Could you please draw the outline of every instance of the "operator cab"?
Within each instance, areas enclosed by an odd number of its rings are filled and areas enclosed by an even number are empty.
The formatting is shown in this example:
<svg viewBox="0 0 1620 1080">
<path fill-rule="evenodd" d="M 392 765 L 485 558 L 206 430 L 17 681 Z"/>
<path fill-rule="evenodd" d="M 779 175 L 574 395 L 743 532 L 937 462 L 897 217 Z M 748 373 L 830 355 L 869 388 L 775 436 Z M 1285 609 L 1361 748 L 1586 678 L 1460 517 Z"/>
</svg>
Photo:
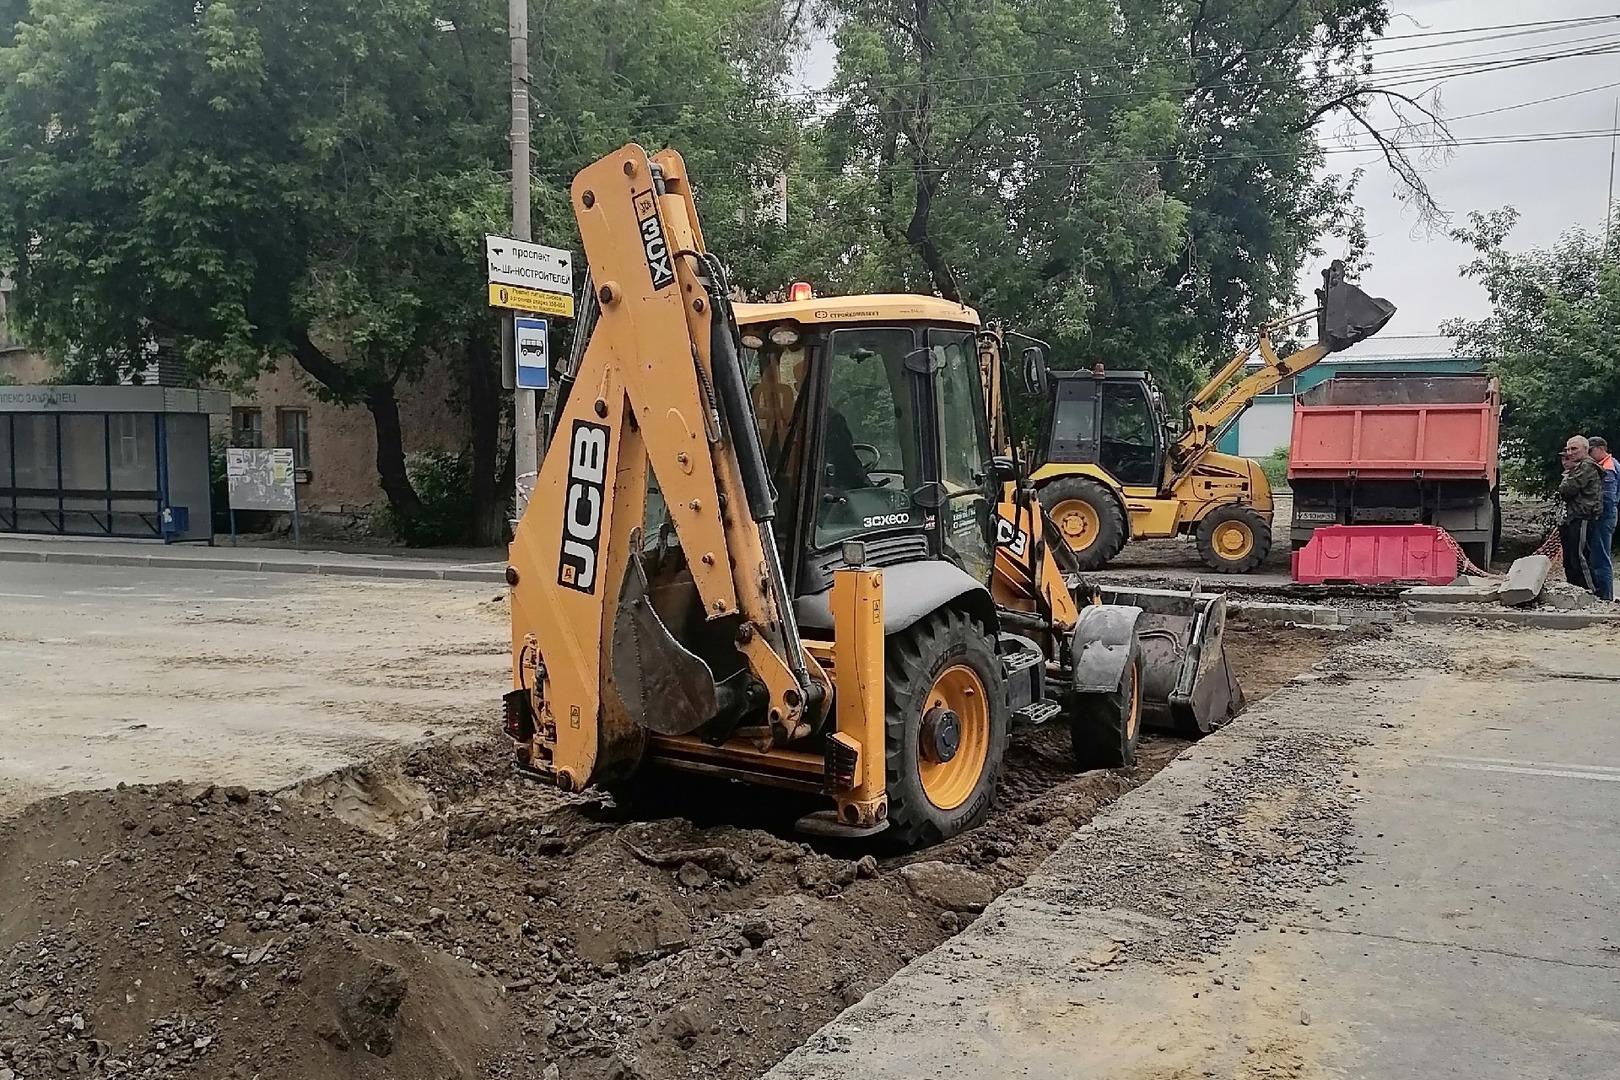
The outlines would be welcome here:
<svg viewBox="0 0 1620 1080">
<path fill-rule="evenodd" d="M 1110 474 L 1120 485 L 1158 489 L 1165 474 L 1167 452 L 1161 395 L 1150 374 L 1143 371 L 1103 371 L 1100 366 L 1096 369 L 1052 373 L 1051 408 L 1043 439 L 1045 450 L 1042 460 L 1048 463 L 1095 464 Z"/>
<path fill-rule="evenodd" d="M 818 595 L 831 586 L 831 573 L 857 554 L 864 565 L 883 566 L 944 557 L 981 583 L 989 583 L 993 556 L 991 453 L 977 351 L 977 316 L 969 309 L 930 297 L 892 296 L 817 299 L 804 297 L 785 304 L 736 304 L 743 348 L 742 364 L 778 498 L 776 536 L 794 596 Z"/>
</svg>

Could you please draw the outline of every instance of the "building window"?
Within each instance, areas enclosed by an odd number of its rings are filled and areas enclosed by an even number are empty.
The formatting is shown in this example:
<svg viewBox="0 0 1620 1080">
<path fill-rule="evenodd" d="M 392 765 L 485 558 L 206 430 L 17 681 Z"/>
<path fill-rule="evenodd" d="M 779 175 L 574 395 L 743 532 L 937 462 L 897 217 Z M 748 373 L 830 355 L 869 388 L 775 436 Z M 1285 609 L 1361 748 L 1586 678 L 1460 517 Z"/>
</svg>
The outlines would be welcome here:
<svg viewBox="0 0 1620 1080">
<path fill-rule="evenodd" d="M 310 469 L 308 414 L 305 409 L 277 409 L 278 447 L 290 447 L 293 451 L 295 469 L 306 475 Z"/>
<path fill-rule="evenodd" d="M 232 434 L 231 445 L 240 448 L 263 448 L 262 413 L 260 409 L 237 407 L 232 409 Z"/>
<path fill-rule="evenodd" d="M 1296 389 L 1294 376 L 1289 376 L 1279 382 L 1276 386 L 1259 396 L 1294 397 Z"/>
</svg>

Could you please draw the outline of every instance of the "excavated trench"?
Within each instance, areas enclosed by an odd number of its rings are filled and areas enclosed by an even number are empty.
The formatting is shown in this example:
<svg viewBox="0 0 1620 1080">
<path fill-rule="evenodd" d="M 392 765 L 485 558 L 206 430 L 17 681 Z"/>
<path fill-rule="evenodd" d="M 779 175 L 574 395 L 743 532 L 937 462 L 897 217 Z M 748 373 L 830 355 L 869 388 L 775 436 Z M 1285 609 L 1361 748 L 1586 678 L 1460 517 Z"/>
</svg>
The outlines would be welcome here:
<svg viewBox="0 0 1620 1080">
<path fill-rule="evenodd" d="M 947 939 L 998 893 L 1019 883 L 1097 809 L 1165 767 L 1187 744 L 1164 736 L 1148 736 L 1133 771 L 1074 773 L 1066 733 L 1055 726 L 1016 734 L 996 810 L 984 825 L 941 846 L 900 858 L 875 859 L 855 849 L 804 845 L 788 828 L 800 805 L 706 785 L 662 816 L 632 818 L 603 797 L 565 798 L 510 777 L 496 742 L 445 743 L 274 793 L 172 784 L 46 799 L 0 828 L 0 870 L 9 901 L 0 913 L 0 1076 L 96 1075 L 154 1077 L 500 1077 L 573 1080 L 754 1077 L 915 956 Z M 1329 632 L 1233 625 L 1226 645 L 1252 702 L 1311 665 L 1338 639 Z"/>
</svg>

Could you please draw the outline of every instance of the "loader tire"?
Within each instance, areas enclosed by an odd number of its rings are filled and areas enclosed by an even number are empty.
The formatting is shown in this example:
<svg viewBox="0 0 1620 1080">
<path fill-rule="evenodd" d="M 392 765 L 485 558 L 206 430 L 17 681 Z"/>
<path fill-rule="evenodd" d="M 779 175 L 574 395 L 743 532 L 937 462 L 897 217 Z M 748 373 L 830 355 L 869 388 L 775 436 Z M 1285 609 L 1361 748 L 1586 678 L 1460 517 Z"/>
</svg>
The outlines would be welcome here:
<svg viewBox="0 0 1620 1080">
<path fill-rule="evenodd" d="M 1197 541 L 1201 559 L 1210 569 L 1225 573 L 1247 573 L 1262 564 L 1269 554 L 1272 540 L 1270 526 L 1260 514 L 1246 506 L 1229 505 L 1216 508 L 1205 517 L 1198 527 Z"/>
<path fill-rule="evenodd" d="M 889 638 L 886 643 L 885 690 L 886 697 L 885 754 L 889 834 L 894 846 L 912 849 L 940 842 L 980 823 L 991 810 L 1007 745 L 1010 720 L 999 659 L 986 629 L 962 612 L 945 609 Z"/>
<path fill-rule="evenodd" d="M 1070 691 L 1067 702 L 1074 752 L 1080 768 L 1128 768 L 1135 765 L 1141 730 L 1144 680 L 1140 642 L 1133 640 L 1127 662 L 1118 686 L 1111 691 L 1097 692 Z"/>
<path fill-rule="evenodd" d="M 1080 571 L 1100 569 L 1120 553 L 1129 537 L 1128 523 L 1121 503 L 1105 485 L 1089 477 L 1068 477 L 1053 481 L 1039 490 L 1038 497 L 1076 558 Z"/>
</svg>

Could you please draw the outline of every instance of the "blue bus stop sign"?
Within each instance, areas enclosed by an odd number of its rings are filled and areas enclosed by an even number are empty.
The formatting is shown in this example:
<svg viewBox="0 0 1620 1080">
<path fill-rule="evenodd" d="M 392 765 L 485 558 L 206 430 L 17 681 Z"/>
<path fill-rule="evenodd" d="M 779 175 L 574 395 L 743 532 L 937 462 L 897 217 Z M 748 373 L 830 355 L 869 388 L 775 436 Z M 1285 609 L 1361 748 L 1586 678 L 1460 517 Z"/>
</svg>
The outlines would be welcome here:
<svg viewBox="0 0 1620 1080">
<path fill-rule="evenodd" d="M 514 321 L 514 336 L 516 367 L 515 386 L 521 389 L 546 390 L 549 384 L 547 320 L 539 318 L 517 317 Z"/>
</svg>

